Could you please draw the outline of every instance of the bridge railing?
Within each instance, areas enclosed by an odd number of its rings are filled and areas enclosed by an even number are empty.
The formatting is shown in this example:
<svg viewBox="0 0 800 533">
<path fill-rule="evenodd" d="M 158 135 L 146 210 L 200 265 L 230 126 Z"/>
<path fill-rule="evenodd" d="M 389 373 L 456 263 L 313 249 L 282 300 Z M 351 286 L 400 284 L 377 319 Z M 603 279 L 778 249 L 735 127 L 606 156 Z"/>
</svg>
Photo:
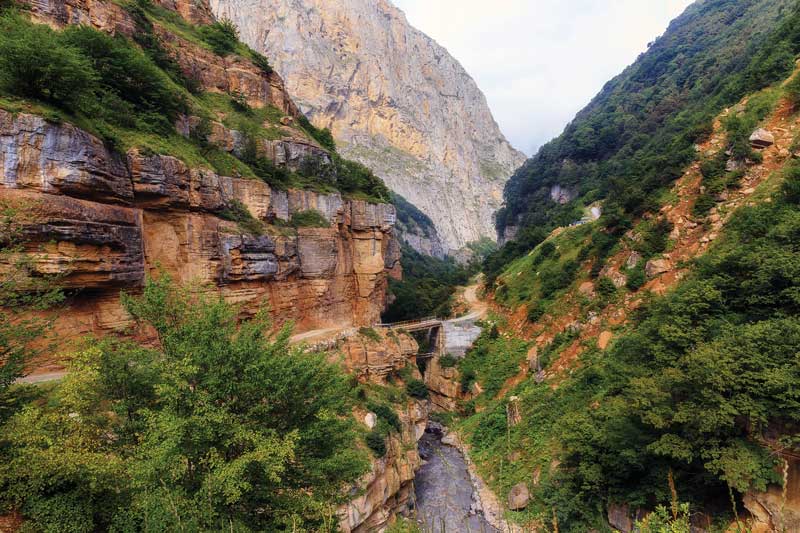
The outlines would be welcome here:
<svg viewBox="0 0 800 533">
<path fill-rule="evenodd" d="M 430 322 L 441 322 L 438 317 L 432 316 L 423 318 L 392 323 L 380 323 L 375 325 L 375 327 L 387 328 L 392 329 L 401 328 L 404 326 L 408 326 L 427 323 Z"/>
</svg>

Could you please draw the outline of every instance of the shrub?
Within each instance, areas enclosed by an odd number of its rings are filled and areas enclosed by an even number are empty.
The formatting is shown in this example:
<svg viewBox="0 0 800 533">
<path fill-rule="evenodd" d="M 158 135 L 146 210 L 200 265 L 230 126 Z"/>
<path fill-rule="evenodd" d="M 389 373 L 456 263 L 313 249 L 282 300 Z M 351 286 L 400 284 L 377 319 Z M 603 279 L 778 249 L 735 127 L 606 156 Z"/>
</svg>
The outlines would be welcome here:
<svg viewBox="0 0 800 533">
<path fill-rule="evenodd" d="M 786 86 L 785 88 L 787 96 L 792 103 L 795 108 L 800 104 L 800 76 L 795 76 Z"/>
<path fill-rule="evenodd" d="M 384 457 L 387 451 L 386 444 L 386 433 L 377 426 L 367 434 L 365 439 L 367 446 L 374 452 L 377 457 Z"/>
<path fill-rule="evenodd" d="M 265 56 L 257 52 L 251 50 L 251 59 L 256 66 L 261 69 L 264 74 L 271 74 L 274 70 Z"/>
<path fill-rule="evenodd" d="M 97 77 L 103 100 L 101 112 L 104 119 L 112 123 L 120 123 L 125 121 L 125 108 L 128 103 L 137 114 L 146 129 L 154 129 L 164 132 L 173 132 L 173 121 L 179 113 L 186 111 L 187 107 L 180 94 L 171 87 L 169 78 L 142 52 L 136 48 L 124 36 L 112 37 L 95 29 L 84 26 L 72 26 L 64 31 L 63 39 L 68 46 L 72 46 L 81 51 L 82 55 L 89 61 Z"/>
<path fill-rule="evenodd" d="M 330 227 L 331 223 L 327 220 L 323 214 L 313 208 L 308 210 L 300 211 L 292 214 L 290 224 L 295 227 Z"/>
<path fill-rule="evenodd" d="M 430 396 L 427 388 L 425 384 L 421 380 L 415 379 L 411 379 L 406 385 L 406 390 L 408 394 L 412 397 L 420 399 L 426 399 Z"/>
<path fill-rule="evenodd" d="M 630 270 L 627 276 L 626 286 L 630 291 L 635 291 L 642 287 L 646 282 L 646 275 L 645 270 L 643 265 Z"/>
<path fill-rule="evenodd" d="M 98 78 L 89 60 L 82 55 L 80 50 L 64 41 L 61 35 L 44 25 L 33 24 L 16 14 L 11 13 L 0 16 L 0 86 L 13 95 L 46 101 L 68 110 L 76 109 L 82 100 L 87 99 L 97 84 Z"/>
<path fill-rule="evenodd" d="M 401 422 L 398 416 L 391 406 L 383 403 L 369 402 L 366 407 L 375 414 L 380 419 L 386 422 L 390 426 L 397 431 L 401 431 Z"/>
<path fill-rule="evenodd" d="M 332 153 L 336 153 L 336 147 L 335 142 L 329 129 L 320 129 L 313 125 L 305 115 L 301 114 L 298 119 L 298 121 L 302 128 L 306 130 L 310 136 L 318 142 L 325 149 Z"/>
<path fill-rule="evenodd" d="M 366 338 L 375 342 L 380 342 L 382 339 L 380 335 L 374 328 L 368 327 L 360 327 L 358 331 L 360 335 Z"/>
<path fill-rule="evenodd" d="M 712 195 L 708 193 L 704 193 L 698 197 L 693 208 L 693 214 L 696 216 L 702 217 L 706 216 L 709 212 L 716 204 L 716 200 Z"/>
<path fill-rule="evenodd" d="M 441 368 L 451 368 L 455 367 L 458 363 L 458 359 L 450 354 L 445 354 L 440 357 L 438 361 Z"/>
<path fill-rule="evenodd" d="M 230 207 L 222 211 L 219 216 L 225 220 L 236 222 L 241 230 L 249 234 L 260 235 L 264 232 L 263 224 L 252 215 L 246 206 L 237 200 L 233 200 Z"/>
<path fill-rule="evenodd" d="M 537 322 L 545 313 L 545 308 L 541 301 L 536 301 L 528 304 L 527 313 L 527 320 L 533 323 Z"/>
<path fill-rule="evenodd" d="M 791 165 L 786 169 L 784 177 L 785 179 L 782 189 L 785 197 L 788 202 L 795 204 L 800 204 L 800 165 Z"/>
<path fill-rule="evenodd" d="M 607 300 L 614 297 L 617 292 L 617 288 L 613 281 L 608 277 L 603 277 L 598 280 L 596 289 L 598 294 L 602 299 Z"/>
<path fill-rule="evenodd" d="M 238 31 L 234 24 L 228 18 L 212 24 L 200 27 L 199 32 L 204 41 L 211 46 L 212 50 L 218 55 L 224 57 L 233 53 L 239 44 Z"/>
<path fill-rule="evenodd" d="M 343 159 L 334 153 L 333 158 L 337 187 L 344 192 L 361 192 L 376 200 L 385 202 L 389 200 L 391 196 L 389 190 L 381 178 L 377 177 L 369 168 L 357 162 Z"/>
</svg>

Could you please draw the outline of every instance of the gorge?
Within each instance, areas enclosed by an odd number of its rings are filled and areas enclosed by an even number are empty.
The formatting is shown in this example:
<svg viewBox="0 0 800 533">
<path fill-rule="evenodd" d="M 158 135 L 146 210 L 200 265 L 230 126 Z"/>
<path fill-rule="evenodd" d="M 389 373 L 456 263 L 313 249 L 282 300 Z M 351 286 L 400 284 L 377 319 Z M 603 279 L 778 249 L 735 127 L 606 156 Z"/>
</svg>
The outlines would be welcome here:
<svg viewBox="0 0 800 533">
<path fill-rule="evenodd" d="M 368 165 L 394 190 L 431 218 L 446 251 L 455 252 L 471 242 L 495 237 L 493 214 L 500 207 L 504 183 L 525 158 L 506 141 L 492 116 L 483 94 L 457 61 L 429 37 L 410 26 L 402 12 L 389 3 L 364 0 L 245 1 L 217 0 L 210 2 L 216 16 L 229 18 L 239 29 L 243 41 L 270 57 L 298 104 L 316 126 L 330 128 L 344 155 Z"/>
<path fill-rule="evenodd" d="M 413 27 L 388 0 L 0 0 L 0 532 L 237 532 L 400 533 L 491 532 L 792 533 L 800 531 L 800 86 L 800 5 L 794 0 L 701 0 L 690 5 L 636 61 L 608 83 L 559 135 L 527 160 L 505 140 L 475 82 L 446 50 Z"/>
</svg>

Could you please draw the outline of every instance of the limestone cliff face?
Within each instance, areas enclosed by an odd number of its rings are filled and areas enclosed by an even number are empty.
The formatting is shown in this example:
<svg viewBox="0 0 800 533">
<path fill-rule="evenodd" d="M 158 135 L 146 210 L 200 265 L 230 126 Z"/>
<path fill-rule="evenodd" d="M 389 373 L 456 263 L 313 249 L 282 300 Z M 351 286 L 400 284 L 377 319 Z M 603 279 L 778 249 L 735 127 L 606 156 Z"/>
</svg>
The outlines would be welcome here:
<svg viewBox="0 0 800 533">
<path fill-rule="evenodd" d="M 210 0 L 216 15 L 229 18 L 239 27 L 242 39 L 257 50 L 264 52 L 285 79 L 290 93 L 317 126 L 331 128 L 344 154 L 371 167 L 391 187 L 432 218 L 447 248 L 456 249 L 483 236 L 494 238 L 493 212 L 501 205 L 503 185 L 525 158 L 505 140 L 490 112 L 483 94 L 457 61 L 429 37 L 410 26 L 402 12 L 385 0 Z"/>
<path fill-rule="evenodd" d="M 384 306 L 387 273 L 399 261 L 399 251 L 392 238 L 393 206 L 346 199 L 337 194 L 320 194 L 307 191 L 275 191 L 261 181 L 220 176 L 207 169 L 191 169 L 174 157 L 129 151 L 125 157 L 107 150 L 99 140 L 72 125 L 51 123 L 29 113 L 13 115 L 0 110 L 0 198 L 33 207 L 35 221 L 25 227 L 28 251 L 39 272 L 60 275 L 64 286 L 81 290 L 72 298 L 70 309 L 61 315 L 55 328 L 66 337 L 105 333 L 125 327 L 129 321 L 119 302 L 119 289 L 137 290 L 147 273 L 161 267 L 182 283 L 195 282 L 243 306 L 248 313 L 267 303 L 277 322 L 294 319 L 302 330 L 320 327 L 373 324 Z M 295 212 L 315 208 L 327 217 L 332 226 L 261 235 L 244 233 L 238 226 L 219 217 L 236 202 L 242 202 L 256 218 L 286 220 Z"/>
<path fill-rule="evenodd" d="M 387 452 L 384 457 L 373 459 L 371 469 L 357 484 L 359 495 L 338 510 L 341 530 L 346 533 L 368 533 L 384 530 L 386 525 L 394 521 L 396 514 L 407 511 L 413 500 L 415 474 L 422 464 L 417 445 L 425 430 L 428 421 L 429 401 L 410 398 L 397 408 L 400 424 L 400 431 L 391 433 L 386 442 Z M 384 330 L 374 330 L 374 334 L 369 336 L 354 334 L 344 339 L 335 355 L 343 361 L 345 368 L 362 382 L 383 385 L 402 379 L 401 369 L 417 379 L 421 378 L 416 363 L 416 357 L 419 347 L 414 338 L 407 334 Z M 357 412 L 356 417 L 370 428 L 376 421 L 374 413 Z"/>
</svg>

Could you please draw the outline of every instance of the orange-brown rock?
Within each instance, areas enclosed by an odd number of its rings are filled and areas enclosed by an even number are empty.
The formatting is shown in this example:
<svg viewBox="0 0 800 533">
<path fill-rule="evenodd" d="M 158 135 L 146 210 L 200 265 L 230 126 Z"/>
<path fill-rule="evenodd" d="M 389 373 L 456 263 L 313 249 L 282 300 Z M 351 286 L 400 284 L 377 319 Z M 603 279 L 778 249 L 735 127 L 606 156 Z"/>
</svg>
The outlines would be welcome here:
<svg viewBox="0 0 800 533">
<path fill-rule="evenodd" d="M 419 348 L 417 342 L 410 335 L 399 333 L 389 333 L 383 330 L 375 330 L 380 337 L 379 341 L 362 335 L 351 336 L 344 342 L 340 349 L 344 359 L 344 367 L 351 373 L 357 376 L 361 381 L 385 384 L 389 375 L 411 364 L 412 371 L 416 371 L 415 358 Z"/>
<path fill-rule="evenodd" d="M 27 4 L 35 20 L 58 27 L 69 25 L 85 25 L 113 33 L 119 33 L 129 36 L 133 35 L 137 29 L 135 23 L 129 14 L 118 3 L 90 0 L 29 0 Z"/>
<path fill-rule="evenodd" d="M 17 198 L 36 204 L 36 221 L 25 228 L 28 248 L 39 272 L 59 274 L 67 287 L 91 290 L 71 298 L 69 311 L 60 314 L 55 327 L 65 339 L 89 333 L 101 335 L 128 325 L 117 297 L 121 288 L 137 290 L 147 274 L 161 267 L 181 283 L 196 283 L 240 305 L 248 315 L 267 304 L 277 323 L 292 319 L 301 330 L 376 324 L 385 303 L 388 271 L 397 269 L 400 251 L 391 233 L 396 214 L 392 205 L 345 199 L 340 195 L 300 191 L 275 191 L 259 180 L 225 177 L 207 169 L 189 167 L 178 158 L 129 151 L 125 159 L 107 150 L 98 139 L 68 124 L 51 124 L 33 115 L 0 112 L 0 193 L 6 198 Z M 295 234 L 252 235 L 218 216 L 239 201 L 259 220 L 288 219 L 296 212 L 312 209 L 320 211 L 332 225 L 325 228 L 301 228 Z"/>
<path fill-rule="evenodd" d="M 445 411 L 455 411 L 459 400 L 464 398 L 465 396 L 461 389 L 460 376 L 458 369 L 454 367 L 446 368 L 442 367 L 439 362 L 439 357 L 434 357 L 429 361 L 425 372 L 424 379 L 426 385 L 429 391 L 432 404 L 438 408 Z"/>
<path fill-rule="evenodd" d="M 340 528 L 343 533 L 367 533 L 383 530 L 387 524 L 393 521 L 397 509 L 404 508 L 413 496 L 414 488 L 413 481 L 416 471 L 422 464 L 417 448 L 417 442 L 424 432 L 428 416 L 426 402 L 412 401 L 399 414 L 402 430 L 400 435 L 392 434 L 387 440 L 387 453 L 385 457 L 373 461 L 372 469 L 357 485 L 364 492 L 339 509 Z"/>
</svg>

